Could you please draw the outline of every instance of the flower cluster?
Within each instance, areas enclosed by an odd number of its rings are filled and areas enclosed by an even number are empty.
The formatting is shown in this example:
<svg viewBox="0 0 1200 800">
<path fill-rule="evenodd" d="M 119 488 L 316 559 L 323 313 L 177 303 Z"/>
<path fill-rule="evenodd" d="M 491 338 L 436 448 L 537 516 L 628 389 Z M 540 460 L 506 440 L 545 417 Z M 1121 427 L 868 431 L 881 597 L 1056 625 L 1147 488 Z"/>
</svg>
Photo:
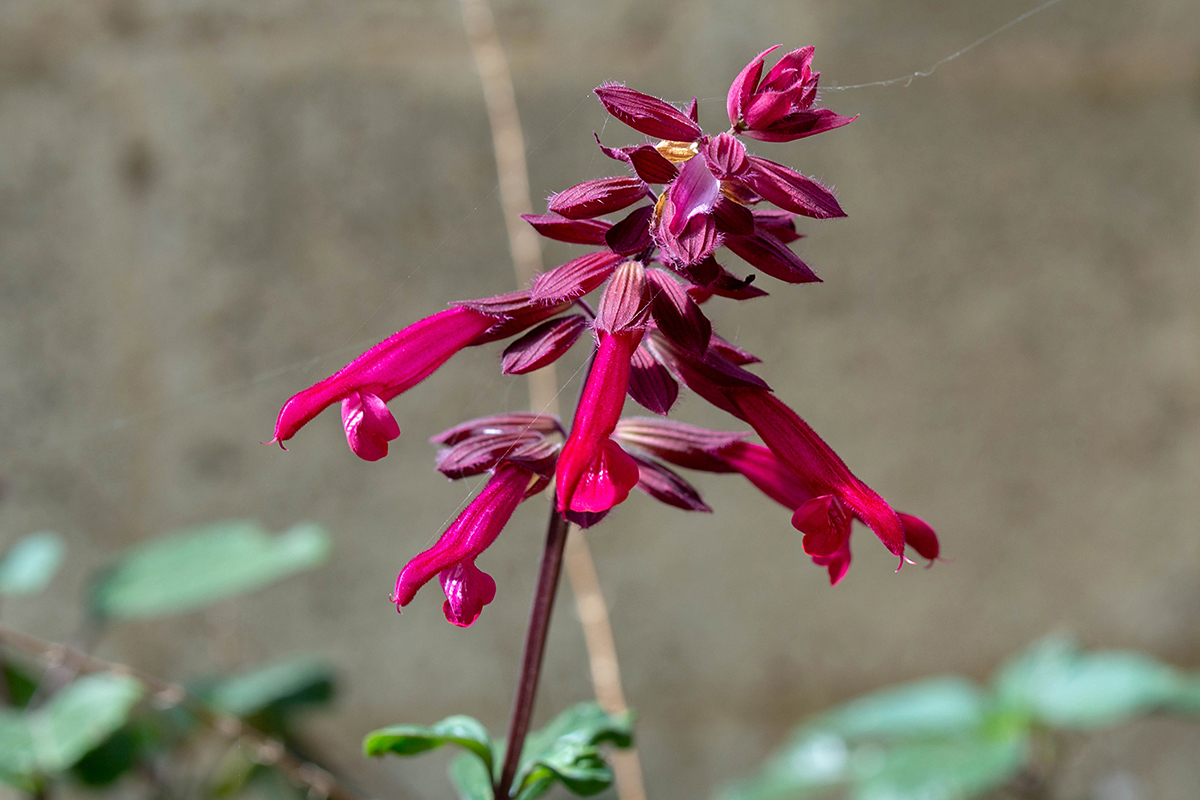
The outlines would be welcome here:
<svg viewBox="0 0 1200 800">
<path fill-rule="evenodd" d="M 845 216 L 830 190 L 796 171 L 748 152 L 741 138 L 782 143 L 840 127 L 853 120 L 816 106 L 818 74 L 811 70 L 812 47 L 787 52 L 763 77 L 767 49 L 744 68 L 727 92 L 728 130 L 711 137 L 700 128 L 696 100 L 685 110 L 620 85 L 606 84 L 595 91 L 610 114 L 651 140 L 601 151 L 629 168 L 626 174 L 584 182 L 550 197 L 547 213 L 524 217 L 546 238 L 597 248 L 537 277 L 526 291 L 463 302 L 399 331 L 330 377 L 290 398 L 278 415 L 274 440 L 281 444 L 332 403 L 339 402 L 350 448 L 366 461 L 382 458 L 401 431 L 385 403 L 426 378 L 460 349 L 521 335 L 502 352 L 502 372 L 519 375 L 554 362 L 590 328 L 596 344 L 570 431 L 557 420 L 537 414 L 504 414 L 463 423 L 439 435 L 438 469 L 452 479 L 490 473 L 488 484 L 433 546 L 410 561 L 398 577 L 393 600 L 401 608 L 435 575 L 445 589 L 445 617 L 455 625 L 470 625 L 495 595 L 496 585 L 474 562 L 495 539 L 519 503 L 553 485 L 557 510 L 583 528 L 597 523 L 636 488 L 672 507 L 709 512 L 698 491 L 670 467 L 743 475 L 768 496 L 788 508 L 806 553 L 838 583 L 850 565 L 850 524 L 856 519 L 868 526 L 892 553 L 903 559 L 906 546 L 931 562 L 938 557 L 938 538 L 923 520 L 897 512 L 854 474 L 828 445 L 755 374 L 744 368 L 760 360 L 715 334 L 701 306 L 715 296 L 744 301 L 767 293 L 727 270 L 714 257 L 720 246 L 785 284 L 820 280 L 788 245 L 798 239 L 795 216 L 823 219 Z M 666 417 L 678 397 L 681 385 L 749 426 L 764 444 L 745 441 L 750 432 L 710 431 L 666 420 L 621 417 L 626 395 L 650 411 Z M 594 313 L 583 297 L 599 289 L 601 298 Z"/>
</svg>

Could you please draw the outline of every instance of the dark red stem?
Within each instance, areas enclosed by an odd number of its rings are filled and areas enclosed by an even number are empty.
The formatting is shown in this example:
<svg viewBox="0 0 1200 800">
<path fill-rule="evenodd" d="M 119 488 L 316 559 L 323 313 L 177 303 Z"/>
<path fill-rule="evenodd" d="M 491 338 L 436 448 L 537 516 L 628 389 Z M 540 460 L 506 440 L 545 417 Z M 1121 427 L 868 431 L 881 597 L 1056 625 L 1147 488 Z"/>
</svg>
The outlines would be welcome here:
<svg viewBox="0 0 1200 800">
<path fill-rule="evenodd" d="M 507 800 L 510 796 L 532 715 L 544 653 L 550 619 L 558 585 L 569 524 L 552 504 L 536 591 L 534 596 L 527 632 L 523 660 L 510 722 L 505 759 L 499 781 L 495 787 L 496 800 Z"/>
</svg>

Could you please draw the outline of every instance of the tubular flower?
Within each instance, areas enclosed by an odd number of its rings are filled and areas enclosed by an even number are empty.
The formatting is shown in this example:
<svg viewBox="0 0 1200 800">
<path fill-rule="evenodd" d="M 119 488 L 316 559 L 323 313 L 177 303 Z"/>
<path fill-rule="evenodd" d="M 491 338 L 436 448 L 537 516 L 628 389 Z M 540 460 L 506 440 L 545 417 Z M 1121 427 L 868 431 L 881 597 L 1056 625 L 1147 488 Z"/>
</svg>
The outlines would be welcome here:
<svg viewBox="0 0 1200 800">
<path fill-rule="evenodd" d="M 739 441 L 720 449 L 717 454 L 731 467 L 743 475 L 766 495 L 793 511 L 792 525 L 804 533 L 803 547 L 814 563 L 827 568 L 832 586 L 836 585 L 844 576 L 851 562 L 849 541 L 852 521 L 859 518 L 832 494 L 814 497 L 797 474 L 790 469 L 767 447 Z M 939 544 L 935 533 L 929 525 L 915 516 L 899 513 L 905 544 L 932 563 L 939 556 Z"/>
<path fill-rule="evenodd" d="M 903 557 L 905 537 L 902 521 L 887 502 L 853 474 L 839 456 L 790 408 L 776 398 L 762 380 L 711 350 L 699 359 L 660 335 L 651 338 L 651 349 L 678 379 L 706 400 L 749 424 L 781 462 L 795 475 L 804 489 L 815 499 L 828 495 L 840 502 L 824 507 L 825 519 L 820 521 L 820 509 L 815 507 L 802 520 L 807 527 L 802 529 L 807 535 L 811 527 L 814 542 L 825 539 L 845 507 L 870 527 L 893 554 Z"/>
<path fill-rule="evenodd" d="M 727 111 L 733 129 L 755 139 L 771 142 L 786 142 L 846 125 L 854 119 L 840 116 L 829 110 L 812 108 L 817 99 L 817 86 L 820 73 L 810 70 L 814 48 L 809 46 L 786 53 L 760 82 L 765 57 L 781 46 L 776 44 L 753 59 L 734 80 L 727 97 Z"/>
<path fill-rule="evenodd" d="M 631 260 L 621 266 L 603 296 L 596 323 L 598 346 L 570 433 L 558 460 L 556 471 L 557 507 L 560 512 L 595 513 L 604 512 L 624 501 L 639 479 L 638 465 L 610 438 L 620 415 L 629 383 L 631 361 L 645 330 L 649 304 L 649 296 L 643 266 Z"/>
<path fill-rule="evenodd" d="M 899 513 L 852 473 L 834 451 L 756 375 L 744 368 L 760 359 L 718 335 L 702 306 L 715 296 L 741 301 L 766 296 L 766 292 L 719 264 L 714 253 L 722 246 L 758 270 L 788 284 L 821 280 L 789 247 L 797 239 L 796 216 L 825 219 L 846 215 L 830 189 L 788 167 L 748 152 L 744 139 L 781 143 L 833 129 L 853 121 L 817 106 L 818 74 L 811 69 L 812 47 L 789 51 L 764 75 L 766 51 L 751 61 L 732 83 L 726 99 L 731 128 L 714 136 L 700 128 L 696 99 L 684 109 L 618 84 L 602 84 L 595 93 L 611 115 L 652 140 L 612 149 L 595 140 L 604 154 L 630 168 L 625 175 L 587 180 L 549 197 L 546 214 L 522 216 L 543 237 L 594 248 L 536 277 L 528 288 L 499 296 L 463 301 L 397 332 L 334 374 L 290 398 L 278 414 L 273 440 L 282 446 L 321 411 L 338 401 L 348 444 L 360 458 L 380 460 L 401 431 L 386 403 L 425 379 L 461 349 L 513 338 L 500 357 L 501 372 L 522 375 L 554 363 L 592 329 L 596 347 L 569 433 L 556 418 L 521 411 L 468 420 L 436 436 L 438 472 L 453 480 L 490 473 L 487 485 L 432 547 L 410 561 L 398 577 L 392 599 L 400 609 L 436 575 L 446 596 L 443 612 L 452 624 L 468 627 L 497 594 L 494 580 L 474 565 L 523 500 L 555 484 L 555 508 L 567 519 L 586 528 L 600 521 L 635 488 L 667 505 L 690 511 L 711 511 L 700 495 L 674 468 L 740 474 L 791 511 L 806 553 L 838 583 L 850 565 L 850 528 L 855 518 L 869 526 L 892 553 L 902 557 L 907 546 L 932 561 L 939 555 L 938 537 L 923 520 Z M 712 431 L 658 418 L 620 419 L 627 395 L 651 412 L 667 417 L 680 394 L 680 383 L 714 406 L 749 424 L 766 446 L 744 442 L 749 433 Z M 602 297 L 595 314 L 584 298 L 594 291 Z"/>
<path fill-rule="evenodd" d="M 759 224 L 748 207 L 765 200 L 791 213 L 821 219 L 845 216 L 832 193 L 819 183 L 775 162 L 748 154 L 738 135 L 765 141 L 789 141 L 836 128 L 853 121 L 825 109 L 814 109 L 819 75 L 811 70 L 813 47 L 788 52 L 762 79 L 763 59 L 774 47 L 752 60 L 731 85 L 726 102 L 732 128 L 715 136 L 706 135 L 695 121 L 695 101 L 687 114 L 664 101 L 612 83 L 597 88 L 596 93 L 608 111 L 635 130 L 662 140 L 655 144 L 603 150 L 610 157 L 627 162 L 638 176 L 618 185 L 613 178 L 580 185 L 596 187 L 588 207 L 605 207 L 596 193 L 601 189 L 623 208 L 637 201 L 654 183 L 667 185 L 655 203 L 650 232 L 664 262 L 684 273 L 704 261 L 722 244 L 755 266 L 788 283 L 817 281 L 815 274 L 793 254 L 771 225 Z M 576 188 L 562 193 L 576 203 Z"/>
<path fill-rule="evenodd" d="M 328 406 L 340 401 L 344 431 L 352 451 L 365 460 L 376 461 L 387 455 L 389 442 L 399 436 L 400 428 L 385 403 L 424 380 L 464 347 L 479 345 L 516 335 L 564 310 L 570 304 L 559 300 L 544 302 L 533 299 L 528 291 L 477 300 L 459 301 L 454 306 L 408 326 L 359 356 L 338 372 L 289 398 L 277 416 L 273 441 L 281 446 Z"/>
<path fill-rule="evenodd" d="M 437 574 L 446 596 L 443 610 L 447 620 L 456 626 L 467 627 L 476 620 L 484 607 L 494 599 L 496 590 L 495 580 L 475 566 L 475 560 L 496 538 L 519 504 L 526 496 L 535 473 L 525 467 L 506 462 L 498 465 L 487 485 L 450 526 L 434 546 L 412 559 L 399 574 L 392 599 L 399 610 L 410 602 L 421 587 Z"/>
</svg>

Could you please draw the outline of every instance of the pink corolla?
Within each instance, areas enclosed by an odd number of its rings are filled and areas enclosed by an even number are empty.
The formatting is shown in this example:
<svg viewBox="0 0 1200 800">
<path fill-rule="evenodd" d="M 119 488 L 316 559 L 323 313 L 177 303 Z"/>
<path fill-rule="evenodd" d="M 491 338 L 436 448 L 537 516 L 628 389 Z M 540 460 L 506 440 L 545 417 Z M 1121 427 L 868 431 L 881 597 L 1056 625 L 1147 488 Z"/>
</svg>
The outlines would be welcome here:
<svg viewBox="0 0 1200 800">
<path fill-rule="evenodd" d="M 491 576 L 475 567 L 475 559 L 493 543 L 521 501 L 525 498 L 537 474 L 522 466 L 505 462 L 498 465 L 484 490 L 471 502 L 443 534 L 435 545 L 412 559 L 398 575 L 392 599 L 399 609 L 409 604 L 419 589 L 435 576 L 439 578 L 447 599 L 442 607 L 447 620 L 456 626 L 465 627 L 471 625 L 496 595 L 496 585 Z"/>
<path fill-rule="evenodd" d="M 733 82 L 727 98 L 731 129 L 715 136 L 706 135 L 696 121 L 694 100 L 687 113 L 666 102 L 617 84 L 604 84 L 595 91 L 608 111 L 636 131 L 662 139 L 656 144 L 602 150 L 609 156 L 629 163 L 638 176 L 623 195 L 621 209 L 635 202 L 654 184 L 667 185 L 656 201 L 651 234 L 666 263 L 684 271 L 706 260 L 722 245 L 777 278 L 794 283 L 814 281 L 818 278 L 777 239 L 769 226 L 756 224 L 755 216 L 747 207 L 765 200 L 793 213 L 820 219 L 845 216 L 829 189 L 785 166 L 749 154 L 737 137 L 742 135 L 766 141 L 788 141 L 839 127 L 853 120 L 815 107 L 818 73 L 811 72 L 812 47 L 787 53 L 760 82 L 766 51 L 754 59 Z"/>
<path fill-rule="evenodd" d="M 820 73 L 811 71 L 814 48 L 809 46 L 786 53 L 760 82 L 765 57 L 781 46 L 777 45 L 760 54 L 747 65 L 732 83 L 727 98 L 727 110 L 732 129 L 751 138 L 769 142 L 785 142 L 812 135 L 846 125 L 853 120 L 828 110 L 813 107 L 817 99 L 817 86 Z"/>
<path fill-rule="evenodd" d="M 638 464 L 610 438 L 621 413 L 629 383 L 631 361 L 645 330 L 649 309 L 649 294 L 643 266 L 635 261 L 628 261 L 617 270 L 602 299 L 596 322 L 598 342 L 591 368 L 569 435 L 556 464 L 557 510 L 579 514 L 601 513 L 624 501 L 639 481 Z"/>
<path fill-rule="evenodd" d="M 457 307 L 440 312 L 408 326 L 364 353 L 333 375 L 296 394 L 285 403 L 277 417 L 273 441 L 281 445 L 296 434 L 302 427 L 335 402 L 341 402 L 343 425 L 349 445 L 358 456 L 369 461 L 379 460 L 388 453 L 388 442 L 400 436 L 400 427 L 384 404 L 422 381 L 459 351 L 497 323 L 494 317 L 464 307 Z"/>
<path fill-rule="evenodd" d="M 767 447 L 740 441 L 719 449 L 718 454 L 725 463 L 743 475 L 763 493 L 793 512 L 792 526 L 804 533 L 803 548 L 816 564 L 827 568 L 831 584 L 836 585 L 846 574 L 851 562 L 850 540 L 851 524 L 858 516 L 833 494 L 814 496 L 806 486 L 806 482 Z M 926 522 L 912 515 L 898 513 L 905 544 L 932 563 L 939 556 L 939 545 L 935 532 Z"/>
</svg>

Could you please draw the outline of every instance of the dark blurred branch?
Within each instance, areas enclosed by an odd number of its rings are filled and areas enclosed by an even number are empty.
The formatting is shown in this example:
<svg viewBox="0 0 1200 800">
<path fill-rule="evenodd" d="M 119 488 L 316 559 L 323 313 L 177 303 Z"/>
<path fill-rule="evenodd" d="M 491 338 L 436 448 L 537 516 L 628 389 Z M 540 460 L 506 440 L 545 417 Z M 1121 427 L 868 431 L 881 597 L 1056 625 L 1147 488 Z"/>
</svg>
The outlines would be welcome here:
<svg viewBox="0 0 1200 800">
<path fill-rule="evenodd" d="M 298 785 L 306 787 L 312 800 L 366 800 L 366 796 L 347 786 L 323 768 L 293 753 L 280 741 L 264 734 L 236 717 L 217 710 L 188 694 L 183 687 L 123 664 L 100 659 L 67 645 L 42 640 L 0 625 L 0 644 L 6 645 L 47 663 L 52 668 L 63 668 L 82 674 L 105 672 L 128 675 L 139 681 L 147 689 L 152 705 L 161 709 L 179 706 L 223 736 L 247 748 L 257 763 L 278 769 Z"/>
</svg>

